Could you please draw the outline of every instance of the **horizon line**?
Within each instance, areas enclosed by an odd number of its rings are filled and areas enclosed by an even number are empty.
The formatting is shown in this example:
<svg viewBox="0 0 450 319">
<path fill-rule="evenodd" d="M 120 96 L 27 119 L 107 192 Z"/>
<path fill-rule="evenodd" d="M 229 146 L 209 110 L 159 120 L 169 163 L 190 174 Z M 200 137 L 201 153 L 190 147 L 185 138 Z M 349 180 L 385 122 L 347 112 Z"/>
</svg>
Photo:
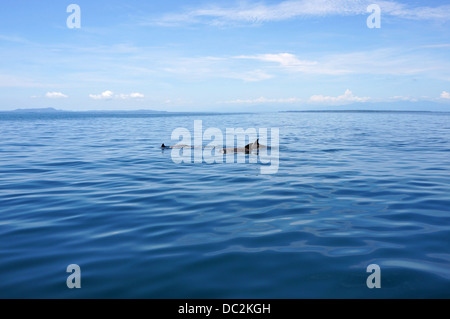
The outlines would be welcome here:
<svg viewBox="0 0 450 319">
<path fill-rule="evenodd" d="M 349 109 L 335 110 L 331 109 L 311 110 L 295 110 L 261 111 L 248 111 L 246 112 L 226 111 L 168 111 L 147 109 L 125 110 L 120 109 L 118 110 L 62 110 L 49 107 L 47 108 L 20 108 L 12 110 L 0 110 L 0 113 L 51 113 L 49 114 L 58 113 L 111 113 L 115 112 L 132 113 L 144 112 L 153 113 L 165 113 L 190 114 L 194 113 L 221 114 L 246 114 L 269 113 L 321 113 L 319 112 L 328 113 L 348 113 L 352 112 L 357 113 L 357 112 L 364 113 L 387 113 L 391 112 L 404 113 L 450 113 L 450 111 L 441 111 L 419 110 L 382 110 L 360 109 Z"/>
</svg>

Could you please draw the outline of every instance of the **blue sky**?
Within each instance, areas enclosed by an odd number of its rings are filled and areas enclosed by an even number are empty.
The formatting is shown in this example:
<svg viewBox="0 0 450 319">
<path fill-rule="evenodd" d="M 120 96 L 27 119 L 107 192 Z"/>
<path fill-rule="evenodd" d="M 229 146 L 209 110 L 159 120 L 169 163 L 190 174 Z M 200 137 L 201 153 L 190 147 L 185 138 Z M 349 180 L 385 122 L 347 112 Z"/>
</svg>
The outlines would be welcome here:
<svg viewBox="0 0 450 319">
<path fill-rule="evenodd" d="M 357 102 L 359 108 L 376 109 L 387 103 L 395 109 L 435 109 L 450 111 L 450 2 L 431 0 L 424 1 L 308 0 L 276 1 L 271 0 L 223 1 L 185 1 L 48 0 L 32 1 L 2 1 L 0 15 L 0 110 L 23 108 L 53 107 L 68 110 L 148 109 L 174 111 L 264 111 L 343 108 Z M 65 11 L 72 2 L 81 8 L 81 29 L 68 29 L 66 22 L 70 14 Z M 376 3 L 381 9 L 381 28 L 367 28 L 367 6 Z"/>
</svg>

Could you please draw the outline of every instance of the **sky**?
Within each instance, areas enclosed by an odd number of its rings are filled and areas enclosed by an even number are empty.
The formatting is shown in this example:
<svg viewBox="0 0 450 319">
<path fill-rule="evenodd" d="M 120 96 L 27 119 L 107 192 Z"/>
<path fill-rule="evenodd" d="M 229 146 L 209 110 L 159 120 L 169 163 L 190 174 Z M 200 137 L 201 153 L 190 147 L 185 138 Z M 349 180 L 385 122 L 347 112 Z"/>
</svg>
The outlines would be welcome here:
<svg viewBox="0 0 450 319">
<path fill-rule="evenodd" d="M 248 0 L 244 1 L 190 0 L 177 1 L 59 0 L 6 0 L 0 6 L 0 110 L 53 107 L 64 110 L 124 110 L 147 109 L 166 111 L 265 111 L 349 108 L 356 104 L 359 109 L 382 109 L 450 111 L 450 1 L 356 0 Z M 379 20 L 368 8 L 372 3 L 380 8 Z M 79 20 L 74 11 L 67 8 L 75 3 L 80 10 Z"/>
</svg>

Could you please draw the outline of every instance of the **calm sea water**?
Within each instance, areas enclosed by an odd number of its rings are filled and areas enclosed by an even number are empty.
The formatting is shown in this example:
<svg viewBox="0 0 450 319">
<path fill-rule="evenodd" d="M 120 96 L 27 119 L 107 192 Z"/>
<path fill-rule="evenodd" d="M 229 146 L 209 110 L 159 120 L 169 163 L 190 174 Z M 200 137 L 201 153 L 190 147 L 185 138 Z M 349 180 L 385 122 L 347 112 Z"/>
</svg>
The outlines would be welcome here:
<svg viewBox="0 0 450 319">
<path fill-rule="evenodd" d="M 83 113 L 28 114 L 0 113 L 0 298 L 450 298 L 450 113 L 291 113 L 218 115 L 198 114 L 106 114 Z M 171 133 L 177 126 L 193 130 L 194 120 L 203 120 L 203 127 L 232 128 L 280 128 L 280 166 L 277 175 L 260 175 L 260 163 L 174 164 L 170 152 L 159 149 L 161 143 L 171 144 Z M 369 289 L 366 284 L 368 264 L 378 264 L 381 269 L 381 289 Z M 68 289 L 66 267 L 77 263 L 81 268 L 81 289 Z"/>
</svg>

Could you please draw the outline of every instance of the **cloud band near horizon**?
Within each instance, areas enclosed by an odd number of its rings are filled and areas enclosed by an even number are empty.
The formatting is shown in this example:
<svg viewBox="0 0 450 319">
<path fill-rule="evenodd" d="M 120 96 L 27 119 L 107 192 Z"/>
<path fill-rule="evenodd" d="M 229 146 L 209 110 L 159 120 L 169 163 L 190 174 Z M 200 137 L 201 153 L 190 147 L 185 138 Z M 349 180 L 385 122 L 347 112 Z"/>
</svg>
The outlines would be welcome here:
<svg viewBox="0 0 450 319">
<path fill-rule="evenodd" d="M 332 96 L 320 94 L 310 96 L 309 98 L 292 97 L 288 98 L 267 98 L 262 96 L 254 99 L 239 99 L 221 102 L 218 104 L 248 104 L 246 105 L 255 104 L 267 104 L 271 103 L 282 104 L 286 104 L 303 103 L 315 105 L 326 105 L 335 106 L 346 105 L 354 103 L 386 102 L 404 101 L 415 102 L 422 101 L 443 102 L 450 99 L 450 92 L 443 91 L 438 98 L 428 97 L 416 98 L 418 97 L 396 96 L 384 99 L 369 97 L 361 97 L 354 95 L 351 90 L 347 89 L 342 95 L 336 96 Z"/>
</svg>

